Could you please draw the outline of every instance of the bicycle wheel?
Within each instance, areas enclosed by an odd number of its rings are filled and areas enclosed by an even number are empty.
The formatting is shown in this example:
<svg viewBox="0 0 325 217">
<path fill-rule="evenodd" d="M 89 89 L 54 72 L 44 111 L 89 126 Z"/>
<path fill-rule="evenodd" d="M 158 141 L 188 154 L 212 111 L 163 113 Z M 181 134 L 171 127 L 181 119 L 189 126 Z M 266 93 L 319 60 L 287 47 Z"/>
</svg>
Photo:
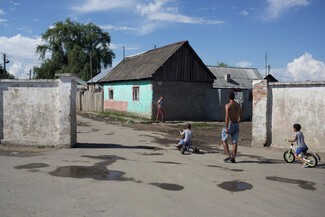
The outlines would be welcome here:
<svg viewBox="0 0 325 217">
<path fill-rule="evenodd" d="M 307 163 L 309 167 L 313 167 L 312 168 L 317 166 L 318 162 L 317 158 L 313 155 L 309 155 L 305 158 L 310 161 Z"/>
<path fill-rule="evenodd" d="M 288 163 L 291 163 L 295 161 L 295 157 L 293 153 L 289 150 L 285 152 L 284 152 L 283 156 L 284 160 Z"/>
</svg>

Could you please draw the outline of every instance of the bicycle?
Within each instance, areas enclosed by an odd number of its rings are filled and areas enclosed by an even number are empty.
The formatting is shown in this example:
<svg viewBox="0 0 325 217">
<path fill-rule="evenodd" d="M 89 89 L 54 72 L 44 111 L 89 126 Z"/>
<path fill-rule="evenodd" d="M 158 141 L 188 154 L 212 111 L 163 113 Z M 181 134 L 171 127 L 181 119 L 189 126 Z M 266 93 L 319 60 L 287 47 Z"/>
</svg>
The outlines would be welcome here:
<svg viewBox="0 0 325 217">
<path fill-rule="evenodd" d="M 312 168 L 316 167 L 319 161 L 321 160 L 319 155 L 317 154 L 307 153 L 308 147 L 307 150 L 298 155 L 302 157 L 302 158 L 307 164 L 308 166 Z M 288 163 L 293 163 L 295 160 L 295 154 L 296 150 L 294 147 L 293 143 L 291 143 L 290 148 L 290 149 L 284 152 L 283 156 L 284 160 Z"/>
</svg>

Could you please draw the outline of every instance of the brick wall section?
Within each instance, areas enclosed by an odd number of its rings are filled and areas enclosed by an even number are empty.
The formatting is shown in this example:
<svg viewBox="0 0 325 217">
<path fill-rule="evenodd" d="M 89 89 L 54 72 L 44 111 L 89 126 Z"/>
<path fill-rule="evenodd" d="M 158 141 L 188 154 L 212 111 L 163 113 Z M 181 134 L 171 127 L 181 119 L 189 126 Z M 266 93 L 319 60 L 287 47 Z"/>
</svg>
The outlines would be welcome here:
<svg viewBox="0 0 325 217">
<path fill-rule="evenodd" d="M 268 93 L 267 86 L 267 81 L 265 80 L 255 80 L 257 81 L 253 81 L 253 92 L 252 90 L 253 98 L 253 106 L 252 127 L 252 146 L 258 147 L 262 147 L 267 144 L 267 97 Z"/>
<path fill-rule="evenodd" d="M 125 111 L 125 112 L 128 111 L 128 102 L 122 101 L 105 100 L 104 103 L 104 110 L 110 110 Z"/>
</svg>

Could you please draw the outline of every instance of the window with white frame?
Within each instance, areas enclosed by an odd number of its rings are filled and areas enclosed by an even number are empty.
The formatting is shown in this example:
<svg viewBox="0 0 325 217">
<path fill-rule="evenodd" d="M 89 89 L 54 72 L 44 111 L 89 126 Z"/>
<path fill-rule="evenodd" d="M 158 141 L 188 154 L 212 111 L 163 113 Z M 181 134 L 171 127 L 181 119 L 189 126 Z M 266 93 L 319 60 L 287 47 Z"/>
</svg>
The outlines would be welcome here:
<svg viewBox="0 0 325 217">
<path fill-rule="evenodd" d="M 134 86 L 132 89 L 133 97 L 133 101 L 139 101 L 139 86 Z"/>
<path fill-rule="evenodd" d="M 109 100 L 113 100 L 114 98 L 114 93 L 113 89 L 109 88 L 108 91 L 108 98 Z"/>
</svg>

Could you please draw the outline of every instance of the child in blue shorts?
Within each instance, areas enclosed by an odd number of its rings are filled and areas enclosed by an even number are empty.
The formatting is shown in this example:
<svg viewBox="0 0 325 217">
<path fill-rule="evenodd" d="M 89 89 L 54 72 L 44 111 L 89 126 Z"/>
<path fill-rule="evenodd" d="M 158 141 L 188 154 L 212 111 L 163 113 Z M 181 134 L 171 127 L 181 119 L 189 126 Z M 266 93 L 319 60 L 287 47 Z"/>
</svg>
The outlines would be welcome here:
<svg viewBox="0 0 325 217">
<path fill-rule="evenodd" d="M 304 136 L 302 132 L 300 131 L 301 129 L 301 125 L 299 124 L 294 124 L 293 126 L 293 130 L 295 133 L 294 138 L 291 140 L 289 140 L 287 141 L 292 143 L 295 142 L 297 143 L 297 148 L 295 153 L 295 157 L 300 160 L 304 164 L 301 166 L 306 168 L 308 167 L 307 163 L 303 159 L 301 156 L 298 156 L 303 152 L 304 152 L 308 150 L 308 146 L 306 144 L 304 140 Z"/>
</svg>

